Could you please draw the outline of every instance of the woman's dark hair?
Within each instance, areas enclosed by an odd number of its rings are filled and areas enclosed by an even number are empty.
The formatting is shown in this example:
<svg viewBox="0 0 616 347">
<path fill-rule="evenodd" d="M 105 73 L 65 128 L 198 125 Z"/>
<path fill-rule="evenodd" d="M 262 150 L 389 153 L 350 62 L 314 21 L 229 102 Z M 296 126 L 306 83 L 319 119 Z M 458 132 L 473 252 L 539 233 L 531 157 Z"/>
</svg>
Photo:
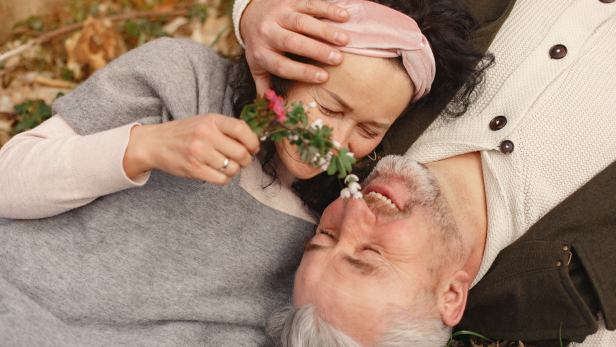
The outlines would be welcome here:
<svg viewBox="0 0 616 347">
<path fill-rule="evenodd" d="M 483 83 L 485 70 L 493 64 L 494 57 L 473 44 L 471 40 L 472 32 L 479 27 L 479 22 L 475 17 L 456 3 L 448 0 L 371 0 L 408 15 L 414 19 L 430 44 L 436 61 L 436 74 L 429 94 L 407 107 L 399 117 L 410 117 L 415 111 L 425 108 L 444 111 L 449 117 L 458 117 L 465 113 Z M 322 173 L 312 178 L 296 182 L 293 187 L 307 206 L 314 212 L 319 214 L 338 197 L 342 186 L 336 177 Z M 233 84 L 234 88 L 233 108 L 234 114 L 238 117 L 245 105 L 252 103 L 256 95 L 256 88 L 244 55 L 239 60 L 236 77 Z M 273 142 L 267 141 L 263 143 L 267 154 L 262 165 L 264 171 L 272 177 L 272 183 L 276 178 L 276 173 L 271 163 L 276 151 Z M 272 75 L 271 88 L 279 95 L 285 97 L 294 82 Z M 290 56 L 294 60 L 305 60 L 301 57 Z"/>
</svg>

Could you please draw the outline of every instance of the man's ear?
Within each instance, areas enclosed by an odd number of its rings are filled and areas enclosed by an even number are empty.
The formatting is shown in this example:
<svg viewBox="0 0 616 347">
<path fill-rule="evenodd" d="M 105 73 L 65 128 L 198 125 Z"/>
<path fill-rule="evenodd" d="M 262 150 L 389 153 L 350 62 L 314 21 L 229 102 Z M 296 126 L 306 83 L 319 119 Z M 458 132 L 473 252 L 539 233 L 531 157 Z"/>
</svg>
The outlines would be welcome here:
<svg viewBox="0 0 616 347">
<path fill-rule="evenodd" d="M 468 273 L 462 270 L 457 270 L 444 286 L 439 299 L 439 308 L 442 320 L 448 326 L 452 327 L 458 324 L 463 315 L 467 300 L 468 292 L 470 284 L 470 277 Z"/>
</svg>

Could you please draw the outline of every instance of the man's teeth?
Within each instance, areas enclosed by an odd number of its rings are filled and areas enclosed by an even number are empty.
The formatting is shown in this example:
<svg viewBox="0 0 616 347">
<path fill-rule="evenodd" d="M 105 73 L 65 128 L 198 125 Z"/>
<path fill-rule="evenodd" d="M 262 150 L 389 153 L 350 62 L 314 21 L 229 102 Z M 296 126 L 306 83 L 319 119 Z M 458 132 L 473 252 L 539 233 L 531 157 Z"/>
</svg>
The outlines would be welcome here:
<svg viewBox="0 0 616 347">
<path fill-rule="evenodd" d="M 380 193 L 375 192 L 371 192 L 367 195 L 373 195 L 379 198 L 397 210 L 399 210 L 399 208 L 389 199 L 385 196 Z"/>
</svg>

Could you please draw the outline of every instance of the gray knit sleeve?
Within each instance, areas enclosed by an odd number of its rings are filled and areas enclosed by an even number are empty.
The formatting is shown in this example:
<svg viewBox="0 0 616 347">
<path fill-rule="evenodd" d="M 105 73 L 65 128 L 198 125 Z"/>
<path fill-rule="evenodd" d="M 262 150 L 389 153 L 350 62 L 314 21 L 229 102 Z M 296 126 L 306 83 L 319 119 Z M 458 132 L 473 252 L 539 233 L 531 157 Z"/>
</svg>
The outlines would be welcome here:
<svg viewBox="0 0 616 347">
<path fill-rule="evenodd" d="M 220 113 L 230 115 L 231 90 L 229 81 L 233 68 L 229 61 L 220 57 L 207 46 L 188 40 L 181 39 L 161 38 L 148 43 L 121 56 L 102 69 L 93 74 L 89 79 L 73 91 L 55 101 L 52 106 L 54 115 L 59 113 L 79 134 L 86 135 L 118 127 L 134 122 L 149 124 L 184 118 L 205 113 Z"/>
</svg>

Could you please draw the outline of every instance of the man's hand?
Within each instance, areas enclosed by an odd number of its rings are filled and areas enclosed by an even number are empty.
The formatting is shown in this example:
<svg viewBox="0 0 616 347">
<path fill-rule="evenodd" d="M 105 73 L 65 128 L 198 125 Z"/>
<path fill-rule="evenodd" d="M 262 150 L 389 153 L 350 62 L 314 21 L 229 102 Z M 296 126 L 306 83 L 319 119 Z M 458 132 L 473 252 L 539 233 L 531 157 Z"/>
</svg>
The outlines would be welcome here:
<svg viewBox="0 0 616 347">
<path fill-rule="evenodd" d="M 347 11 L 339 7 L 320 0 L 251 0 L 240 21 L 240 30 L 246 46 L 246 57 L 256 84 L 258 93 L 263 94 L 269 86 L 269 78 L 271 73 L 281 77 L 311 83 L 324 83 L 329 77 L 325 70 L 313 65 L 296 62 L 284 56 L 285 51 L 306 57 L 325 64 L 336 65 L 342 61 L 342 56 L 340 52 L 328 45 L 308 37 L 308 36 L 337 45 L 344 45 L 348 43 L 348 35 L 339 29 L 328 25 L 315 18 L 325 18 L 335 21 L 342 22 L 347 20 L 349 16 Z"/>
</svg>

